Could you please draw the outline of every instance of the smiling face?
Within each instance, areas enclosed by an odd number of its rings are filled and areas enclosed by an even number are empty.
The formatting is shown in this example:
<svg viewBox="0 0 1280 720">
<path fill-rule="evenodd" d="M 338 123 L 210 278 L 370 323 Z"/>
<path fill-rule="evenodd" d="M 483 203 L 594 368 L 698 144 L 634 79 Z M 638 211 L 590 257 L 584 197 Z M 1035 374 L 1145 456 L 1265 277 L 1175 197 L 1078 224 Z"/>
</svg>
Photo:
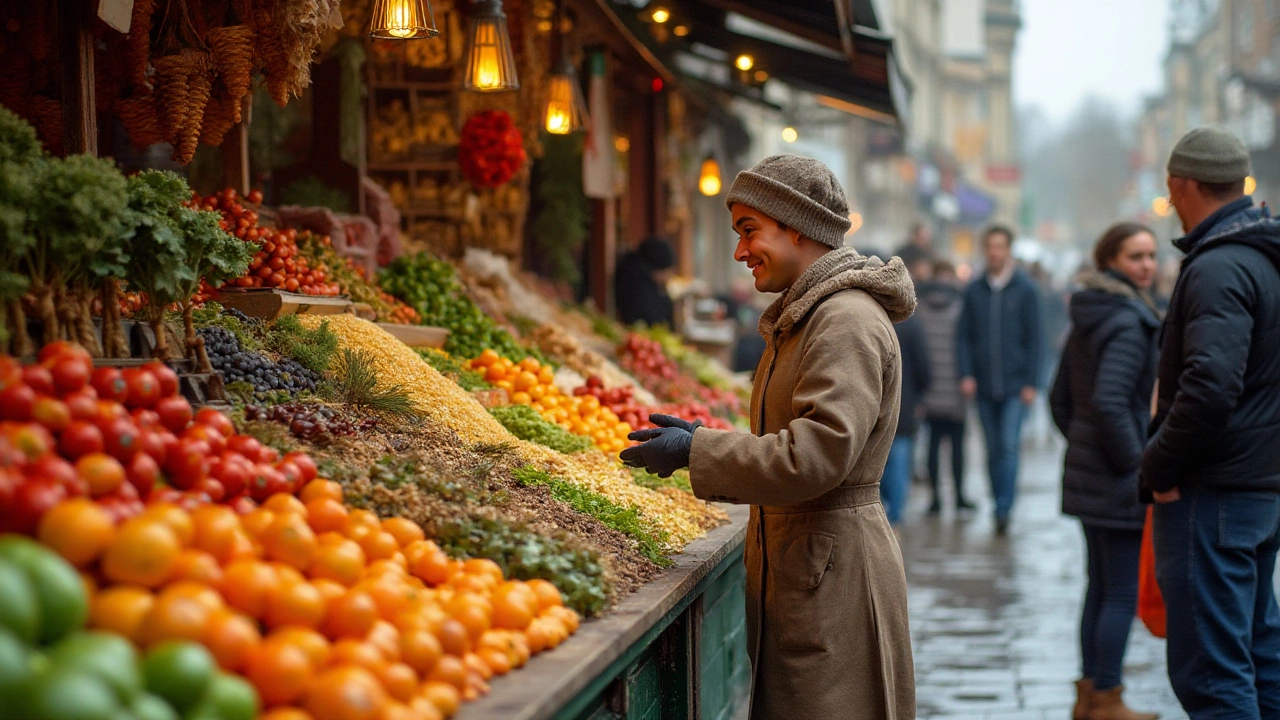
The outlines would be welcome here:
<svg viewBox="0 0 1280 720">
<path fill-rule="evenodd" d="M 797 230 L 784 227 L 774 219 L 754 209 L 739 203 L 734 203 L 731 209 L 733 226 L 739 238 L 733 259 L 745 264 L 752 272 L 756 290 L 763 293 L 780 293 L 786 291 L 800 276 L 812 261 L 804 247 L 804 239 Z"/>
</svg>

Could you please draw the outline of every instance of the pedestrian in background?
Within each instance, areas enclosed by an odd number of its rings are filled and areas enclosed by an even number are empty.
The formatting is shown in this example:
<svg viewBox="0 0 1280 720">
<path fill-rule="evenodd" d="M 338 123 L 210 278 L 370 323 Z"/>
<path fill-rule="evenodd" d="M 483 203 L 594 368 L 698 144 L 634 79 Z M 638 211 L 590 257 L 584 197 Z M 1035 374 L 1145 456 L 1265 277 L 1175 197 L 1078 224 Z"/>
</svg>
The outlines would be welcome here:
<svg viewBox="0 0 1280 720">
<path fill-rule="evenodd" d="M 932 497 L 928 510 L 929 515 L 939 515 L 942 505 L 940 491 L 942 443 L 949 443 L 956 510 L 971 510 L 975 507 L 965 496 L 963 489 L 965 462 L 964 440 L 967 403 L 960 390 L 960 380 L 957 369 L 956 346 L 957 329 L 964 302 L 954 266 L 945 260 L 934 263 L 931 281 L 917 287 L 918 308 L 914 317 L 918 318 L 924 335 L 930 370 L 931 381 L 923 400 L 928 441 L 927 468 Z"/>
<path fill-rule="evenodd" d="M 1272 585 L 1280 539 L 1280 223 L 1243 192 L 1251 161 L 1243 143 L 1226 129 L 1206 127 L 1193 130 L 1177 142 L 1168 163 L 1168 189 L 1186 235 L 1173 243 L 1186 254 L 1169 305 L 1162 338 L 1156 413 L 1140 470 L 1141 486 L 1154 494 L 1153 533 L 1157 580 L 1167 608 L 1167 661 L 1172 687 L 1190 718 L 1280 719 L 1280 613 Z"/>
<path fill-rule="evenodd" d="M 1151 394 L 1155 382 L 1159 320 L 1150 292 L 1157 273 L 1155 233 L 1143 225 L 1125 222 L 1113 225 L 1094 246 L 1095 271 L 1084 273 L 1070 302 L 1071 327 L 1050 396 L 1053 419 L 1068 443 L 1064 464 L 1062 511 L 1081 520 L 1086 544 L 1088 585 L 1080 623 L 1081 671 L 1073 720 L 1156 720 L 1157 715 L 1136 713 L 1123 704 L 1122 664 L 1137 604 L 1140 553 L 1146 509 L 1139 499 L 1137 476 L 1147 432 Z"/>
<path fill-rule="evenodd" d="M 957 363 L 961 377 L 961 389 L 966 398 L 975 398 L 985 438 L 997 534 L 1006 535 L 1015 500 L 1022 425 L 1027 409 L 1036 399 L 1042 349 L 1038 287 L 1017 265 L 1012 256 L 1013 232 L 1006 227 L 994 226 L 984 233 L 983 246 L 986 263 L 985 272 L 967 286 L 957 336 Z"/>
<path fill-rule="evenodd" d="M 920 322 L 914 316 L 894 325 L 899 344 L 902 369 L 901 398 L 897 427 L 881 481 L 881 499 L 891 525 L 898 526 L 904 516 L 909 497 L 915 453 L 915 438 L 920 429 L 923 412 L 923 399 L 931 384 L 931 372 L 926 339 Z"/>
<path fill-rule="evenodd" d="M 643 322 L 651 326 L 664 325 L 672 328 L 674 321 L 674 305 L 665 285 L 672 277 L 676 263 L 675 253 L 668 241 L 660 237 L 651 237 L 644 240 L 635 250 L 624 255 L 619 261 L 615 274 L 615 303 L 620 321 L 626 325 Z"/>
</svg>

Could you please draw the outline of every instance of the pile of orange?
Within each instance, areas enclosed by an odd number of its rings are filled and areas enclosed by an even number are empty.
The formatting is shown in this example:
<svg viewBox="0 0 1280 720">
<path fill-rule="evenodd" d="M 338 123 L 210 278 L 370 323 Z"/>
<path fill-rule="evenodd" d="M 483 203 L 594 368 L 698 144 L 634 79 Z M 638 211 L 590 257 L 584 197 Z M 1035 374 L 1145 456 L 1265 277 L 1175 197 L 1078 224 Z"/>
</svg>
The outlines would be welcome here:
<svg viewBox="0 0 1280 720">
<path fill-rule="evenodd" d="M 485 349 L 480 356 L 468 362 L 469 368 L 483 373 L 486 380 L 495 387 L 507 390 L 513 404 L 530 405 L 539 411 L 542 417 L 577 435 L 589 437 L 600 450 L 613 455 L 630 446 L 626 436 L 633 430 L 630 425 L 621 421 L 614 412 L 600 403 L 598 398 L 590 395 L 576 396 L 562 393 L 554 381 L 554 370 L 531 357 L 517 363 L 500 356 L 493 350 Z"/>
<path fill-rule="evenodd" d="M 487 692 L 487 680 L 525 664 L 531 655 L 559 644 L 578 627 L 578 615 L 562 605 L 561 593 L 548 581 L 508 581 L 492 560 L 451 560 L 415 523 L 344 506 L 339 484 L 315 479 L 297 497 L 280 493 L 242 517 L 226 506 L 204 505 L 189 511 L 168 503 L 155 504 L 117 526 L 105 509 L 88 499 L 69 499 L 52 508 L 41 520 L 37 537 L 81 570 L 90 593 L 90 626 L 123 635 L 144 649 L 166 640 L 188 639 L 206 645 L 223 669 L 245 676 L 260 693 L 269 720 L 432 720 L 452 715 L 461 703 Z"/>
</svg>

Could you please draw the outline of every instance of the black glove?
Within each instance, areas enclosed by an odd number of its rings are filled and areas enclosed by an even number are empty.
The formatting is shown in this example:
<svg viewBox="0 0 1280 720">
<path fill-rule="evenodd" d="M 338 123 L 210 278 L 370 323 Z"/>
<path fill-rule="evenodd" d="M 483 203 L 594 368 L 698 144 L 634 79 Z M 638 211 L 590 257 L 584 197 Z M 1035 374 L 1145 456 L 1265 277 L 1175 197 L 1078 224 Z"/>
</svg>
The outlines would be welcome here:
<svg viewBox="0 0 1280 720">
<path fill-rule="evenodd" d="M 669 477 L 677 470 L 688 467 L 694 430 L 703 425 L 699 420 L 692 423 L 670 416 L 655 414 L 648 419 L 661 427 L 631 432 L 627 438 L 643 444 L 623 450 L 620 457 L 627 466 L 643 468 L 664 478 Z"/>
</svg>

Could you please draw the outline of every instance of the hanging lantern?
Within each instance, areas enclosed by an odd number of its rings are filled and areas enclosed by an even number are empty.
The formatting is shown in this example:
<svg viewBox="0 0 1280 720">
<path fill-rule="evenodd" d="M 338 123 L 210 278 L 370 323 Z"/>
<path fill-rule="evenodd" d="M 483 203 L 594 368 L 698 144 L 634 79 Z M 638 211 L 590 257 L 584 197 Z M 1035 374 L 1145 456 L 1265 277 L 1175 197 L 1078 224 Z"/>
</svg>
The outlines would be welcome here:
<svg viewBox="0 0 1280 720">
<path fill-rule="evenodd" d="M 519 85 L 506 18 L 500 0 L 478 0 L 473 2 L 470 17 L 470 28 L 466 48 L 466 65 L 463 86 L 467 90 L 486 91 L 501 91 L 518 89 Z"/>
<path fill-rule="evenodd" d="M 409 39 L 427 39 L 436 37 L 439 33 L 435 23 L 429 0 L 375 0 L 369 31 L 369 35 L 374 38 L 398 40 Z"/>
<path fill-rule="evenodd" d="M 548 100 L 545 112 L 545 130 L 552 134 L 563 135 L 586 129 L 588 121 L 584 98 L 575 68 L 568 57 L 562 57 L 549 81 L 548 88 Z"/>
<path fill-rule="evenodd" d="M 709 156 L 702 162 L 699 181 L 699 189 L 702 194 L 709 197 L 717 195 L 721 192 L 722 185 L 720 169 L 716 161 L 713 157 Z"/>
</svg>

